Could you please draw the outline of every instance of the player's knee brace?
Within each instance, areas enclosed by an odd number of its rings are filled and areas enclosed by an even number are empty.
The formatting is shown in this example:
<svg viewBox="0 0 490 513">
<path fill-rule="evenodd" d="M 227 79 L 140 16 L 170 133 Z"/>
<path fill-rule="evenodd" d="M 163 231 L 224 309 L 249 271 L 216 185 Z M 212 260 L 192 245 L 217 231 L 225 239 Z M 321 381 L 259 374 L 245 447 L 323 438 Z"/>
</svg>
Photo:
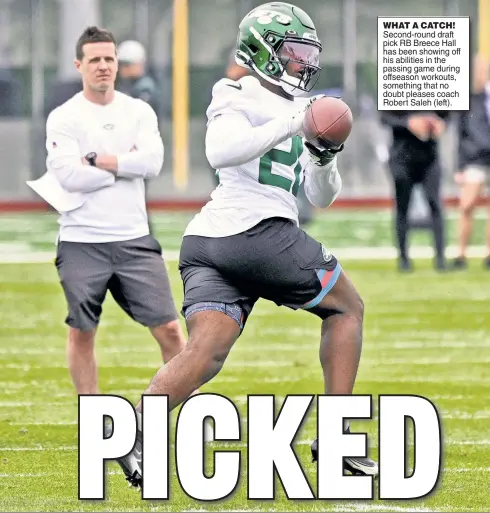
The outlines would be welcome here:
<svg viewBox="0 0 490 513">
<path fill-rule="evenodd" d="M 208 311 L 217 311 L 223 313 L 236 321 L 242 331 L 244 325 L 245 315 L 241 306 L 236 303 L 210 302 L 198 302 L 186 308 L 184 313 L 186 320 L 193 314 L 197 312 Z"/>
</svg>

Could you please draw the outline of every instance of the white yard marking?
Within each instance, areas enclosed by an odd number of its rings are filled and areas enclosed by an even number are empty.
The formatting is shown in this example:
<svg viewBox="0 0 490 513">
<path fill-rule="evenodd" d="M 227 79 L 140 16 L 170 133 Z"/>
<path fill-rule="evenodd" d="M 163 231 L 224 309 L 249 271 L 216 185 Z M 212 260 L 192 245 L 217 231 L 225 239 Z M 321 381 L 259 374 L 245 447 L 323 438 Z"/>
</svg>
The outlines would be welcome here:
<svg viewBox="0 0 490 513">
<path fill-rule="evenodd" d="M 38 446 L 30 447 L 24 447 L 14 446 L 12 447 L 0 447 L 0 453 L 5 452 L 38 452 L 42 451 L 51 452 L 69 452 L 78 450 L 78 446 L 69 446 L 47 447 Z"/>
<path fill-rule="evenodd" d="M 9 422 L 9 425 L 14 426 L 59 426 L 78 425 L 78 420 L 68 420 L 66 421 L 13 421 Z"/>
<path fill-rule="evenodd" d="M 0 253 L 0 263 L 53 263 L 55 256 L 55 248 L 51 251 L 32 251 L 28 244 L 7 243 L 2 245 L 2 250 Z M 330 249 L 339 260 L 364 260 L 368 259 L 383 260 L 393 260 L 397 258 L 397 253 L 396 248 L 386 246 L 384 247 L 354 247 L 336 248 L 330 247 Z M 426 246 L 415 246 L 410 249 L 411 257 L 415 259 L 429 259 L 434 256 L 432 247 Z M 469 258 L 483 258 L 487 255 L 485 246 L 469 246 L 467 254 Z M 179 251 L 164 251 L 163 252 L 164 259 L 170 262 L 176 262 L 179 258 Z M 450 259 L 458 254 L 458 250 L 456 246 L 449 246 L 447 249 L 447 255 Z"/>
</svg>

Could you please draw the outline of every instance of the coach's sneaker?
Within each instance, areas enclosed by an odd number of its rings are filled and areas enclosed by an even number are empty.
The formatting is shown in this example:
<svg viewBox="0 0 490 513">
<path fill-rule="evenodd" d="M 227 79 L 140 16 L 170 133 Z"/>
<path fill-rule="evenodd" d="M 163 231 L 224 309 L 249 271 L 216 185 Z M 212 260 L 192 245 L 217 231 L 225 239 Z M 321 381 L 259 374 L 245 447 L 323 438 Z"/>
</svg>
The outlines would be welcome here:
<svg viewBox="0 0 490 513">
<path fill-rule="evenodd" d="M 343 462 L 344 466 L 344 470 L 346 470 L 353 475 L 365 475 L 377 477 L 379 473 L 378 464 L 374 461 L 367 457 L 344 457 Z M 312 462 L 318 461 L 318 441 L 314 440 L 311 446 Z"/>
<path fill-rule="evenodd" d="M 468 266 L 466 258 L 462 256 L 458 256 L 453 260 L 452 265 L 452 269 L 457 270 L 462 270 L 467 268 Z"/>
<path fill-rule="evenodd" d="M 142 432 L 140 428 L 141 426 L 141 415 L 137 411 L 138 419 L 138 426 L 136 436 L 136 441 L 134 447 L 130 453 L 123 457 L 115 459 L 116 461 L 122 469 L 128 482 L 130 487 L 141 488 L 142 486 Z M 105 433 L 106 437 L 110 437 L 112 434 L 112 426 L 107 424 L 105 425 Z"/>
</svg>

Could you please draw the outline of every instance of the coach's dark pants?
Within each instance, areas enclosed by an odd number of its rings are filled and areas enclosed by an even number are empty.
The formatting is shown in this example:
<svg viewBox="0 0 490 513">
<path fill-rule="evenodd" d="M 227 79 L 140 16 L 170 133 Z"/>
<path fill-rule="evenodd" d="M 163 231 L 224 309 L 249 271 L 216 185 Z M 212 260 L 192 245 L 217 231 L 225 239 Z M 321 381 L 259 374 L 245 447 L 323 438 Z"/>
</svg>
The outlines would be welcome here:
<svg viewBox="0 0 490 513">
<path fill-rule="evenodd" d="M 396 211 L 396 233 L 399 252 L 401 260 L 407 260 L 407 245 L 408 215 L 409 205 L 414 185 L 421 184 L 429 206 L 434 237 L 435 250 L 438 261 L 442 261 L 444 257 L 444 217 L 442 203 L 440 195 L 441 171 L 439 161 L 436 155 L 416 154 L 409 158 L 405 158 L 391 155 L 390 160 L 390 169 L 394 184 Z"/>
</svg>

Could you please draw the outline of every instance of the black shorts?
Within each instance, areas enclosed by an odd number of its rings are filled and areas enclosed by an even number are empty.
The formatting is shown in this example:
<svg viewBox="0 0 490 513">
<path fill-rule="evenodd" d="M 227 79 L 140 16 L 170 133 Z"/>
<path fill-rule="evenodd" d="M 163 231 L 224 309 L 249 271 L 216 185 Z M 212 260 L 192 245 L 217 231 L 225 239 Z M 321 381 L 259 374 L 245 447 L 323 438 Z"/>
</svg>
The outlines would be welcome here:
<svg viewBox="0 0 490 513">
<path fill-rule="evenodd" d="M 262 298 L 292 309 L 310 309 L 315 307 L 331 289 L 335 284 L 341 272 L 340 264 L 322 245 L 299 228 L 293 221 L 281 218 L 272 218 L 263 221 L 251 229 L 236 235 L 219 238 L 212 238 L 200 236 L 185 236 L 181 247 L 179 268 L 184 285 L 183 314 L 187 315 L 195 309 L 189 308 L 194 305 L 204 310 L 209 303 L 240 307 L 240 323 L 242 328 L 257 299 Z"/>
<path fill-rule="evenodd" d="M 107 291 L 109 290 L 117 303 L 132 319 L 145 326 L 150 328 L 166 324 L 179 318 L 172 295 L 168 276 L 160 245 L 154 237 L 148 235 L 134 240 L 102 243 L 84 243 L 63 241 L 59 243 L 55 263 L 66 298 L 68 309 L 68 315 L 65 322 L 71 327 L 86 331 L 90 331 L 98 325 Z"/>
</svg>

